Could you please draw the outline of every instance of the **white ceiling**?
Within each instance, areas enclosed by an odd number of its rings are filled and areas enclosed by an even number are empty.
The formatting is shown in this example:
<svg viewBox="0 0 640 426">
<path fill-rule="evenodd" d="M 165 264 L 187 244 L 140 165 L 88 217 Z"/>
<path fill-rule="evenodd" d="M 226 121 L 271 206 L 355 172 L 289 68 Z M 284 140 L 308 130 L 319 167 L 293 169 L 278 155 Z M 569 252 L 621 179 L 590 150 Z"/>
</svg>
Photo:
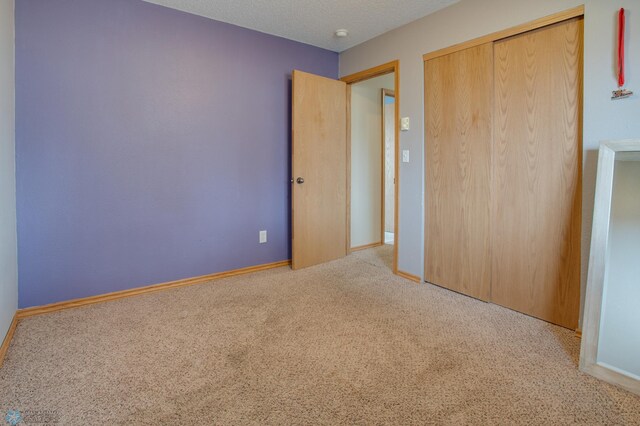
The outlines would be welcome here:
<svg viewBox="0 0 640 426">
<path fill-rule="evenodd" d="M 266 33 L 309 44 L 338 52 L 342 51 L 455 3 L 460 0 L 228 0 L 143 0 L 150 2 Z M 339 40 L 334 34 L 335 30 L 343 28 L 349 31 L 348 37 Z"/>
</svg>

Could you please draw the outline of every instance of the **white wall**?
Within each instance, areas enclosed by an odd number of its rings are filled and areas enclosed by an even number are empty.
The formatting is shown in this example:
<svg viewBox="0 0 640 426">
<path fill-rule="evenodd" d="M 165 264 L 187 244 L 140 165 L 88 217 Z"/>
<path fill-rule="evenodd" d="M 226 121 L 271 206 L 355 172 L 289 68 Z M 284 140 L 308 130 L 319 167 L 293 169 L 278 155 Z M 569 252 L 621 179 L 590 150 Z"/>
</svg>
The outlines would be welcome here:
<svg viewBox="0 0 640 426">
<path fill-rule="evenodd" d="M 381 234 L 382 178 L 382 88 L 394 90 L 394 74 L 389 74 L 351 85 L 351 248 L 381 242 L 383 238 Z"/>
<path fill-rule="evenodd" d="M 598 361 L 633 375 L 640 379 L 640 335 L 637 328 L 640 323 L 640 310 L 637 305 L 640 300 L 640 263 L 637 258 L 640 253 L 640 161 L 616 161 L 612 197 L 607 260 L 607 274 L 603 295 L 603 304 L 598 353 Z M 623 152 L 616 156 L 624 156 Z"/>
<path fill-rule="evenodd" d="M 3 341 L 17 308 L 17 260 L 15 174 L 15 127 L 14 40 L 14 0 L 0 0 L 0 343 Z"/>
<path fill-rule="evenodd" d="M 582 299 L 584 297 L 590 240 L 598 144 L 601 140 L 635 138 L 640 137 L 640 52 L 640 0 L 620 0 L 613 2 L 602 0 L 462 0 L 461 2 L 341 53 L 340 58 L 340 75 L 344 76 L 396 59 L 400 60 L 400 115 L 411 117 L 411 131 L 401 133 L 400 150 L 410 149 L 411 162 L 400 164 L 399 199 L 399 270 L 423 277 L 423 197 L 424 156 L 423 97 L 423 54 L 585 4 L 584 124 L 583 129 L 584 164 L 583 180 Z M 617 87 L 614 71 L 614 51 L 616 32 L 616 13 L 619 7 L 627 8 L 628 29 L 627 66 L 627 86 L 638 94 L 633 98 L 614 102 L 610 101 L 611 91 Z"/>
<path fill-rule="evenodd" d="M 384 171 L 385 175 L 384 180 L 385 187 L 384 192 L 385 196 L 384 201 L 384 209 L 385 213 L 384 220 L 386 233 L 395 233 L 395 221 L 394 217 L 395 213 L 395 138 L 396 121 L 395 112 L 395 97 L 386 96 L 384 107 L 384 137 L 385 141 L 384 164 Z M 387 100 L 393 101 L 388 104 Z"/>
</svg>

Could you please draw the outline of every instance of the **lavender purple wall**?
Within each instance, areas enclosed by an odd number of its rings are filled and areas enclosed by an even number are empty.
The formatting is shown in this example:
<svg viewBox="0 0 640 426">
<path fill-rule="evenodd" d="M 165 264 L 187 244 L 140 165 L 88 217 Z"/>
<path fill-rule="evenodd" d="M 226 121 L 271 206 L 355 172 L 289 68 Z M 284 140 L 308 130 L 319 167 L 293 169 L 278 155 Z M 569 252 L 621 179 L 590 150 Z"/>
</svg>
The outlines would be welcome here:
<svg viewBox="0 0 640 426">
<path fill-rule="evenodd" d="M 338 54 L 136 0 L 21 0 L 16 2 L 16 135 L 19 290 L 19 307 L 28 307 L 287 259 L 290 251 L 289 233 L 290 73 L 294 68 L 334 78 L 338 75 Z M 268 244 L 258 244 L 258 230 L 268 229 Z"/>
</svg>

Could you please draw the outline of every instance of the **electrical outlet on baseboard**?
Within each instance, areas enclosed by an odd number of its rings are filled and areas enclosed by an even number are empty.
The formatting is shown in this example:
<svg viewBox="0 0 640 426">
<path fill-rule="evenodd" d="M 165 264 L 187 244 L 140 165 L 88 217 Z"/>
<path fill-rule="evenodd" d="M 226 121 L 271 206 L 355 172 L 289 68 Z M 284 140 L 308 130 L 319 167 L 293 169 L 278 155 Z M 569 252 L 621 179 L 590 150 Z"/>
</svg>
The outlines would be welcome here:
<svg viewBox="0 0 640 426">
<path fill-rule="evenodd" d="M 267 231 L 265 230 L 261 230 L 259 233 L 259 243 L 266 243 L 267 241 Z"/>
</svg>

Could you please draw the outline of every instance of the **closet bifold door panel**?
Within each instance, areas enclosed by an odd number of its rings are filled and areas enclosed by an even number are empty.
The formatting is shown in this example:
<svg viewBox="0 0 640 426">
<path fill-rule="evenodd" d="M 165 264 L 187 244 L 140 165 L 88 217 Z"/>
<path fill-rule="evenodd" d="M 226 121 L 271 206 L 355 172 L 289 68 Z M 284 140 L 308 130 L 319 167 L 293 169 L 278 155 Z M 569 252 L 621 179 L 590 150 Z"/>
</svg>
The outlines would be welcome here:
<svg viewBox="0 0 640 426">
<path fill-rule="evenodd" d="M 426 193 L 425 220 L 425 281 L 483 300 L 489 300 L 491 275 L 490 246 L 490 193 L 493 87 L 493 43 L 488 43 L 425 61 L 425 114 L 426 174 L 425 189 Z"/>
<path fill-rule="evenodd" d="M 495 92 L 492 196 L 492 268 L 491 301 L 495 303 L 571 329 L 578 326 L 580 281 L 581 202 L 581 116 L 583 19 L 577 18 L 494 42 L 494 82 Z"/>
</svg>

